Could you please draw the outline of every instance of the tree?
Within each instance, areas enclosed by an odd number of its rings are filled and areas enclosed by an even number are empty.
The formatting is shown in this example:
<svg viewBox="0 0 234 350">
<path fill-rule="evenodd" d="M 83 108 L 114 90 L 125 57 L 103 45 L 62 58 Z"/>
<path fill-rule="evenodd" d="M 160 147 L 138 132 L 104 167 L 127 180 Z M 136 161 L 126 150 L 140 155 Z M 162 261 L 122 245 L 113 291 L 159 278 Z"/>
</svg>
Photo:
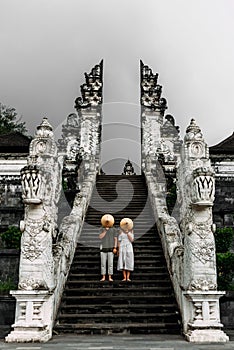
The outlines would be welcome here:
<svg viewBox="0 0 234 350">
<path fill-rule="evenodd" d="M 27 130 L 25 126 L 25 122 L 20 122 L 21 118 L 17 118 L 18 116 L 16 111 L 15 108 L 5 106 L 5 105 L 0 102 L 0 134 L 8 133 L 13 132 L 19 132 L 23 134 L 27 133 Z"/>
</svg>

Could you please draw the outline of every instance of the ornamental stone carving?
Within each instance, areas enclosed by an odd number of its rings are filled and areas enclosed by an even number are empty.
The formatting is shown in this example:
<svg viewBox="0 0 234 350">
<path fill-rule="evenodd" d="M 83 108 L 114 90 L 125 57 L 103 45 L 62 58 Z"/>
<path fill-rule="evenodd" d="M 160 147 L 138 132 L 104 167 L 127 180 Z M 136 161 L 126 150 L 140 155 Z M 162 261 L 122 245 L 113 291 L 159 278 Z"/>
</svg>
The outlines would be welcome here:
<svg viewBox="0 0 234 350">
<path fill-rule="evenodd" d="M 191 283 L 188 289 L 188 290 L 193 291 L 204 291 L 215 290 L 217 289 L 217 285 L 213 283 L 213 281 L 200 278 L 200 279 L 195 280 L 191 281 Z"/>
<path fill-rule="evenodd" d="M 186 130 L 186 133 L 181 151 L 181 162 L 178 168 L 177 175 L 177 184 L 178 200 L 180 204 L 180 227 L 182 231 L 184 243 L 183 278 L 182 284 L 183 288 L 186 292 L 183 294 L 187 300 L 184 305 L 189 301 L 192 303 L 186 305 L 188 310 L 184 310 L 185 322 L 187 321 L 187 328 L 185 332 L 187 340 L 194 342 L 203 342 L 206 336 L 209 341 L 222 341 L 226 342 L 228 338 L 222 330 L 222 325 L 220 322 L 220 317 L 218 301 L 223 292 L 217 292 L 217 277 L 216 266 L 215 243 L 213 233 L 214 229 L 212 217 L 212 207 L 214 199 L 215 188 L 214 177 L 214 172 L 210 164 L 208 148 L 204 140 L 200 129 L 193 118 Z M 191 316 L 185 313 L 189 311 Z"/>
<path fill-rule="evenodd" d="M 188 237 L 188 244 L 189 248 L 194 256 L 204 264 L 209 261 L 213 260 L 215 257 L 215 248 L 214 244 L 213 239 L 207 239 L 203 238 L 202 240 L 197 240 L 194 244 L 194 239 L 191 239 L 191 241 Z"/>
<path fill-rule="evenodd" d="M 61 187 L 61 171 L 60 166 L 57 160 L 57 148 L 54 139 L 52 128 L 47 119 L 45 117 L 42 122 L 37 128 L 35 136 L 30 145 L 30 151 L 28 159 L 28 165 L 22 169 L 21 173 L 23 194 L 22 194 L 25 205 L 25 214 L 22 237 L 21 250 L 19 283 L 23 280 L 33 279 L 38 279 L 38 275 L 40 276 L 46 289 L 50 290 L 54 288 L 52 242 L 57 232 L 57 203 Z M 32 262 L 36 265 L 33 273 L 29 267 Z"/>
<path fill-rule="evenodd" d="M 178 193 L 178 199 L 180 202 L 180 224 L 184 237 L 184 243 L 186 248 L 185 257 L 185 271 L 187 271 L 184 276 L 184 287 L 186 290 L 193 280 L 201 279 L 200 271 L 202 264 L 206 269 L 204 280 L 208 275 L 214 286 L 216 284 L 216 279 L 215 246 L 214 238 L 212 230 L 212 214 L 211 209 L 214 199 L 214 173 L 210 165 L 210 161 L 207 152 L 201 153 L 199 158 L 197 152 L 195 158 L 191 145 L 199 141 L 202 149 L 205 151 L 207 146 L 204 140 L 200 129 L 196 124 L 193 118 L 187 128 L 181 153 L 181 163 L 178 169 L 177 175 Z M 199 160 L 202 166 L 197 166 Z"/>
<path fill-rule="evenodd" d="M 66 122 L 62 127 L 62 138 L 58 141 L 59 147 L 58 155 L 52 128 L 45 117 L 38 127 L 34 138 L 31 143 L 27 166 L 22 170 L 21 174 L 25 207 L 25 216 L 20 225 L 22 233 L 19 279 L 18 290 L 10 292 L 16 299 L 16 312 L 13 330 L 6 338 L 6 342 L 46 342 L 52 337 L 52 330 L 65 284 L 74 255 L 78 239 L 81 232 L 85 214 L 88 207 L 98 171 L 99 155 L 101 111 L 100 104 L 102 100 L 102 62 L 91 70 L 91 74 L 86 74 L 86 83 L 81 87 L 82 97 L 76 101 L 77 115 L 73 113 L 68 116 Z M 63 173 L 64 180 L 71 185 L 71 190 L 75 190 L 75 198 L 71 213 L 62 220 L 59 231 L 57 225 L 58 202 L 60 197 Z"/>
<path fill-rule="evenodd" d="M 167 108 L 167 102 L 165 98 L 161 98 L 162 88 L 162 86 L 157 83 L 158 75 L 157 73 L 153 74 L 152 70 L 146 65 L 141 61 L 140 60 L 141 76 L 141 105 L 148 108 L 153 109 L 160 111 L 160 115 L 164 115 L 164 113 Z"/>
<path fill-rule="evenodd" d="M 212 206 L 214 200 L 215 190 L 214 177 L 214 173 L 213 169 L 201 167 L 194 170 L 192 176 L 193 176 L 192 191 L 191 197 L 193 205 L 194 204 L 201 205 L 210 205 Z"/>
<path fill-rule="evenodd" d="M 86 82 L 82 85 L 81 86 L 81 93 L 82 97 L 78 97 L 75 101 L 75 107 L 78 111 L 78 109 L 86 108 L 94 106 L 94 107 L 97 106 L 102 103 L 102 99 L 103 77 L 102 79 L 103 71 L 103 60 L 93 68 L 89 74 L 85 73 L 85 78 Z"/>
<path fill-rule="evenodd" d="M 16 314 L 15 318 L 14 329 L 6 338 L 7 342 L 16 341 L 45 341 L 49 339 L 52 333 L 51 322 L 52 318 L 51 314 L 53 295 L 52 293 L 55 287 L 54 267 L 53 250 L 52 251 L 53 241 L 57 234 L 57 206 L 61 189 L 61 167 L 57 155 L 57 149 L 51 125 L 45 117 L 42 122 L 37 128 L 34 139 L 31 142 L 29 150 L 28 165 L 21 170 L 22 190 L 23 200 L 25 204 L 25 214 L 20 226 L 22 231 L 18 290 L 11 293 L 16 297 Z M 39 312 L 41 315 L 41 320 L 36 316 Z M 46 311 L 49 316 L 47 318 Z M 21 317 L 24 313 L 25 317 Z"/>
<path fill-rule="evenodd" d="M 46 286 L 43 281 L 37 280 L 33 278 L 27 278 L 29 279 L 21 280 L 21 281 L 18 286 L 20 290 L 25 290 L 29 291 L 33 290 L 37 290 L 41 289 L 42 290 L 46 289 Z"/>
<path fill-rule="evenodd" d="M 34 165 L 28 165 L 24 167 L 21 171 L 22 187 L 22 196 L 24 203 L 30 204 L 31 203 L 38 204 L 42 202 L 42 198 L 44 197 L 44 186 L 43 179 L 41 171 L 37 165 L 33 164 Z"/>
</svg>

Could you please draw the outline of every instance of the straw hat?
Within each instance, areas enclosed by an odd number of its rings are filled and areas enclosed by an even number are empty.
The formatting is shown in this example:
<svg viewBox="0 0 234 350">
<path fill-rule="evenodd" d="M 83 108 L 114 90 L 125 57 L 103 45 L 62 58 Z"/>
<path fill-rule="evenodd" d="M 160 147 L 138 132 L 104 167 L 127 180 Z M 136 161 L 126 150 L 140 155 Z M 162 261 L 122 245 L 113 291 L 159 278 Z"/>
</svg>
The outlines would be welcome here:
<svg viewBox="0 0 234 350">
<path fill-rule="evenodd" d="M 131 230 L 133 227 L 133 221 L 129 218 L 123 218 L 120 222 L 120 227 L 124 230 Z"/>
<path fill-rule="evenodd" d="M 104 214 L 106 215 L 103 215 L 101 219 L 101 223 L 103 227 L 112 227 L 114 224 L 114 218 L 113 216 L 109 214 Z"/>
</svg>

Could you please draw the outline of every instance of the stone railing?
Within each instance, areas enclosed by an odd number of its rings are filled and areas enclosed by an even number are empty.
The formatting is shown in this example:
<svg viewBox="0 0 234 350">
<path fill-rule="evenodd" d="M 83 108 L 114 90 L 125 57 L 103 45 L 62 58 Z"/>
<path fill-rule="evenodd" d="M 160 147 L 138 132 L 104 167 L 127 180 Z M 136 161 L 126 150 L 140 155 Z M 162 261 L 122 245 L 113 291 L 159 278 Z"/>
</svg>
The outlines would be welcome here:
<svg viewBox="0 0 234 350">
<path fill-rule="evenodd" d="M 22 186 L 22 195 L 25 206 L 25 214 L 20 226 L 22 232 L 18 290 L 10 292 L 16 299 L 16 306 L 15 321 L 12 332 L 6 337 L 6 342 L 47 342 L 51 337 L 56 315 L 75 250 L 78 239 L 81 232 L 86 211 L 89 204 L 96 177 L 99 162 L 92 156 L 83 162 L 80 171 L 80 190 L 75 198 L 71 214 L 64 217 L 58 231 L 57 224 L 58 204 L 62 188 L 62 158 L 59 158 L 51 126 L 45 117 L 36 133 L 35 138 L 31 141 L 28 165 L 21 170 Z"/>
<path fill-rule="evenodd" d="M 172 281 L 175 294 L 182 318 L 183 320 L 183 301 L 182 286 L 183 264 L 184 247 L 182 241 L 182 234 L 175 218 L 169 215 L 166 200 L 166 187 L 165 178 L 162 173 L 162 169 L 160 163 L 154 160 L 148 158 L 146 162 L 146 167 L 143 169 L 148 189 L 148 194 L 152 207 L 156 224 L 161 240 L 162 246 L 166 260 L 169 273 Z M 183 329 L 186 330 L 186 325 L 183 323 Z"/>
<path fill-rule="evenodd" d="M 78 239 L 81 233 L 87 208 L 88 208 L 94 186 L 96 182 L 96 177 L 98 169 L 98 164 L 93 160 L 83 168 L 86 168 L 86 175 L 83 173 L 80 192 L 76 195 L 71 213 L 62 220 L 59 231 L 60 240 L 54 245 L 53 252 L 54 252 L 55 270 L 54 268 L 55 274 L 56 287 L 54 291 L 53 322 L 55 320 L 60 303 L 63 291 L 74 255 Z"/>
<path fill-rule="evenodd" d="M 169 215 L 166 202 L 166 181 L 160 163 L 150 155 L 146 157 L 144 171 L 148 187 L 148 191 L 158 229 L 160 235 L 169 273 L 172 281 L 183 324 L 183 331 L 187 340 L 193 342 L 226 342 L 229 338 L 222 330 L 223 326 L 220 321 L 219 298 L 226 293 L 217 289 L 217 278 L 214 233 L 215 228 L 212 218 L 212 207 L 214 199 L 214 174 L 209 161 L 208 147 L 204 141 L 200 129 L 193 119 L 186 131 L 184 146 L 182 145 L 180 163 L 177 169 L 177 199 L 179 206 L 179 214 L 178 223 L 175 217 Z"/>
</svg>

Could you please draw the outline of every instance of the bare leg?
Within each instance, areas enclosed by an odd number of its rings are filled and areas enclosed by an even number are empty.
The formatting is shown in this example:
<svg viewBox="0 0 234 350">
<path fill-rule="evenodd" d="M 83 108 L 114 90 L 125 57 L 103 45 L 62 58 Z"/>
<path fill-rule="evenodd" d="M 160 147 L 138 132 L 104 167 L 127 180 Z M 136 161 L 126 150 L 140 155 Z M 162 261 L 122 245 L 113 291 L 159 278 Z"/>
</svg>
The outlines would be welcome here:
<svg viewBox="0 0 234 350">
<path fill-rule="evenodd" d="M 123 270 L 123 281 L 126 281 L 127 279 L 126 270 Z"/>
<path fill-rule="evenodd" d="M 111 275 L 109 275 L 109 281 L 111 281 L 112 283 L 113 280 Z"/>
<path fill-rule="evenodd" d="M 127 271 L 126 274 L 127 281 L 131 281 L 130 278 L 130 271 Z"/>
</svg>

